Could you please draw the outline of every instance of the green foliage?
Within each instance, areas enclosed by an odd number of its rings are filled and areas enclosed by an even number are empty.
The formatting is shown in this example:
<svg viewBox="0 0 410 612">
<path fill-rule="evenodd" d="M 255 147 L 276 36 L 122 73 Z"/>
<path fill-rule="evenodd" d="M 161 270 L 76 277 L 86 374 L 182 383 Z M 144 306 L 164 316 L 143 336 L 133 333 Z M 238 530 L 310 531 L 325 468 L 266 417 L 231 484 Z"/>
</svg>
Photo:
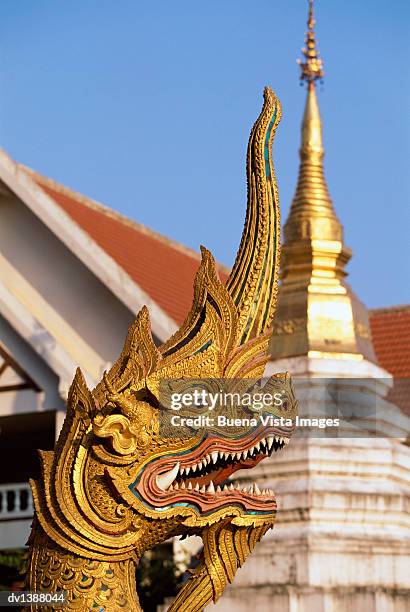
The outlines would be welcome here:
<svg viewBox="0 0 410 612">
<path fill-rule="evenodd" d="M 0 590 L 9 590 L 13 587 L 14 588 L 22 583 L 22 577 L 20 573 L 20 569 L 25 551 L 24 549 L 15 549 L 17 550 L 0 551 Z"/>
<path fill-rule="evenodd" d="M 172 544 L 165 543 L 149 550 L 144 555 L 140 561 L 137 571 L 137 580 L 138 592 L 141 606 L 145 612 L 156 612 L 158 605 L 162 604 L 165 598 L 175 596 L 178 584 L 178 572 L 173 557 Z"/>
</svg>

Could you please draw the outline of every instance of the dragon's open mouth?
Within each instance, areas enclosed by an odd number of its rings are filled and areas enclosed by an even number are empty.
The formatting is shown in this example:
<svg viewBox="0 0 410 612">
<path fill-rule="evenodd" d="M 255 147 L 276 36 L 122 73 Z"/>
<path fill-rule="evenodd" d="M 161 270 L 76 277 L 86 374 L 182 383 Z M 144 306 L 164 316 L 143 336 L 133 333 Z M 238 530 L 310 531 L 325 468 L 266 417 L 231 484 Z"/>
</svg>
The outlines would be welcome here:
<svg viewBox="0 0 410 612">
<path fill-rule="evenodd" d="M 270 489 L 259 488 L 257 484 L 242 486 L 228 479 L 237 470 L 252 468 L 274 452 L 283 448 L 289 441 L 290 431 L 268 431 L 264 429 L 262 438 L 260 431 L 238 440 L 216 437 L 207 438 L 193 449 L 182 454 L 164 457 L 156 461 L 142 478 L 137 488 L 144 491 L 144 497 L 153 503 L 156 508 L 179 505 L 199 507 L 202 512 L 208 512 L 225 505 L 237 504 L 251 512 L 273 512 L 276 508 L 274 492 Z"/>
</svg>

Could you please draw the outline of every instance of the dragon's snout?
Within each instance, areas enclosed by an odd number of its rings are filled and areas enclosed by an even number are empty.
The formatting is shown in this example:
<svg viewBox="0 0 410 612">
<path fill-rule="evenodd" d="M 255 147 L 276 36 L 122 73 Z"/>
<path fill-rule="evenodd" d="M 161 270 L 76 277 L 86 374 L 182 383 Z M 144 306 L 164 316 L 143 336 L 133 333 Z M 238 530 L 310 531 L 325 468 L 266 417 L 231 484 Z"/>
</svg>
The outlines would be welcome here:
<svg viewBox="0 0 410 612">
<path fill-rule="evenodd" d="M 233 505 L 241 508 L 244 513 L 273 513 L 276 509 L 275 493 L 270 489 L 260 489 L 256 483 L 244 487 L 231 479 L 233 473 L 239 470 L 252 468 L 265 458 L 282 449 L 289 441 L 290 431 L 272 431 L 265 428 L 238 439 L 231 439 L 209 436 L 189 450 L 160 457 L 147 464 L 134 488 L 136 494 L 157 510 L 168 510 L 173 507 L 189 507 L 200 513 L 205 514 L 224 507 Z"/>
</svg>

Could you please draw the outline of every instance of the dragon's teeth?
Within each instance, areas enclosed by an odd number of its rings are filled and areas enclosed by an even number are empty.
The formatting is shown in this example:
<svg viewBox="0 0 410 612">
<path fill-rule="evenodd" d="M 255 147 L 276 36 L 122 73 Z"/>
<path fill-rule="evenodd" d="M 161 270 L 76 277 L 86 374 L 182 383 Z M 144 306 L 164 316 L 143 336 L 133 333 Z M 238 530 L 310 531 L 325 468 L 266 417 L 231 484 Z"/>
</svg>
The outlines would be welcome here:
<svg viewBox="0 0 410 612">
<path fill-rule="evenodd" d="M 218 459 L 218 453 L 217 451 L 213 451 L 211 455 L 213 463 L 216 464 Z"/>
<path fill-rule="evenodd" d="M 193 464 L 191 467 L 192 472 L 196 472 L 197 468 L 197 464 Z"/>
<path fill-rule="evenodd" d="M 204 484 L 200 489 L 201 494 L 202 493 L 205 493 L 206 492 L 206 488 Z"/>
<path fill-rule="evenodd" d="M 255 482 L 253 489 L 254 494 L 259 495 L 261 495 L 261 492 L 256 483 Z"/>
<path fill-rule="evenodd" d="M 180 489 L 185 489 L 185 484 L 183 481 L 180 487 Z"/>
<path fill-rule="evenodd" d="M 224 459 L 226 460 L 230 457 L 230 453 L 229 452 L 225 452 L 224 455 Z"/>
<path fill-rule="evenodd" d="M 260 442 L 259 442 L 253 447 L 258 451 L 260 450 Z"/>
<path fill-rule="evenodd" d="M 212 481 L 212 479 L 210 483 L 206 491 L 208 493 L 215 493 L 215 490 L 214 485 Z"/>
<path fill-rule="evenodd" d="M 173 487 L 174 490 L 178 490 L 179 488 L 179 487 L 178 483 L 175 483 L 175 485 Z"/>
<path fill-rule="evenodd" d="M 195 491 L 199 491 L 200 489 L 199 484 L 197 483 L 194 488 Z"/>
<path fill-rule="evenodd" d="M 248 488 L 246 487 L 245 486 L 242 490 L 243 493 L 248 493 Z"/>
<path fill-rule="evenodd" d="M 283 440 L 286 446 L 287 443 L 288 445 L 290 441 L 289 438 L 284 438 Z"/>
<path fill-rule="evenodd" d="M 222 491 L 220 486 L 218 485 L 216 489 L 216 492 L 219 493 Z"/>
<path fill-rule="evenodd" d="M 158 487 L 164 491 L 168 489 L 175 479 L 179 472 L 180 464 L 178 461 L 172 469 L 165 473 L 161 474 L 156 477 L 156 483 Z"/>
<path fill-rule="evenodd" d="M 193 486 L 192 488 L 192 484 L 193 483 L 189 482 L 188 483 L 187 489 L 190 490 L 192 490 Z"/>
<path fill-rule="evenodd" d="M 232 482 L 229 486 L 229 490 L 232 491 L 236 490 L 235 489 L 234 485 L 233 484 Z"/>
<path fill-rule="evenodd" d="M 244 452 L 243 450 L 242 456 L 244 460 L 246 460 L 248 455 L 248 451 L 247 448 Z"/>
<path fill-rule="evenodd" d="M 272 447 L 274 442 L 274 437 L 268 437 L 267 442 L 267 444 L 270 451 Z"/>
<path fill-rule="evenodd" d="M 242 456 L 242 453 L 241 452 L 237 452 L 235 456 L 237 460 L 240 460 Z"/>
<path fill-rule="evenodd" d="M 227 485 L 224 485 L 223 489 L 222 487 L 222 491 L 228 491 L 229 490 Z"/>
</svg>

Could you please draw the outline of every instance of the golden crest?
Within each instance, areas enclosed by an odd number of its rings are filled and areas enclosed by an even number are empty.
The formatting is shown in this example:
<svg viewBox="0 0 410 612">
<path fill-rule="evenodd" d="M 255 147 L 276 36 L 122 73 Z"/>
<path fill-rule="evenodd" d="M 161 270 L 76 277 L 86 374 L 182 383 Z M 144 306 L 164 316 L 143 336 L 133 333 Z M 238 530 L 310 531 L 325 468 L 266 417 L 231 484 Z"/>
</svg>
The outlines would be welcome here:
<svg viewBox="0 0 410 612">
<path fill-rule="evenodd" d="M 163 346 L 156 347 L 152 338 L 147 308 L 143 308 L 130 328 L 120 358 L 91 393 L 79 370 L 70 389 L 66 419 L 54 453 L 42 453 L 43 479 L 32 483 L 36 512 L 30 544 L 26 585 L 32 590 L 66 590 L 69 599 L 68 610 L 87 610 L 100 605 L 107 611 L 140 610 L 135 582 L 135 567 L 145 550 L 175 535 L 201 535 L 204 545 L 203 560 L 169 610 L 196 612 L 217 598 L 275 519 L 276 504 L 273 492 L 255 487 L 242 491 L 229 479 L 238 469 L 249 469 L 288 442 L 294 425 L 250 425 L 227 436 L 217 428 L 198 428 L 187 435 L 167 434 L 161 425 L 168 408 L 165 404 L 167 384 L 172 388 L 175 381 L 185 389 L 199 382 L 210 389 L 222 380 L 229 391 L 244 392 L 264 374 L 278 284 L 280 234 L 278 197 L 271 156 L 272 140 L 281 115 L 280 104 L 273 92 L 266 88 L 264 106 L 250 136 L 247 165 L 248 205 L 244 231 L 236 260 L 226 286 L 219 279 L 211 253 L 202 247 L 202 261 L 195 280 L 193 307 L 180 329 Z M 280 386 L 286 401 L 279 407 L 266 410 L 267 414 L 292 420 L 296 413 L 296 404 L 288 375 L 275 375 L 263 389 L 273 392 Z"/>
</svg>

